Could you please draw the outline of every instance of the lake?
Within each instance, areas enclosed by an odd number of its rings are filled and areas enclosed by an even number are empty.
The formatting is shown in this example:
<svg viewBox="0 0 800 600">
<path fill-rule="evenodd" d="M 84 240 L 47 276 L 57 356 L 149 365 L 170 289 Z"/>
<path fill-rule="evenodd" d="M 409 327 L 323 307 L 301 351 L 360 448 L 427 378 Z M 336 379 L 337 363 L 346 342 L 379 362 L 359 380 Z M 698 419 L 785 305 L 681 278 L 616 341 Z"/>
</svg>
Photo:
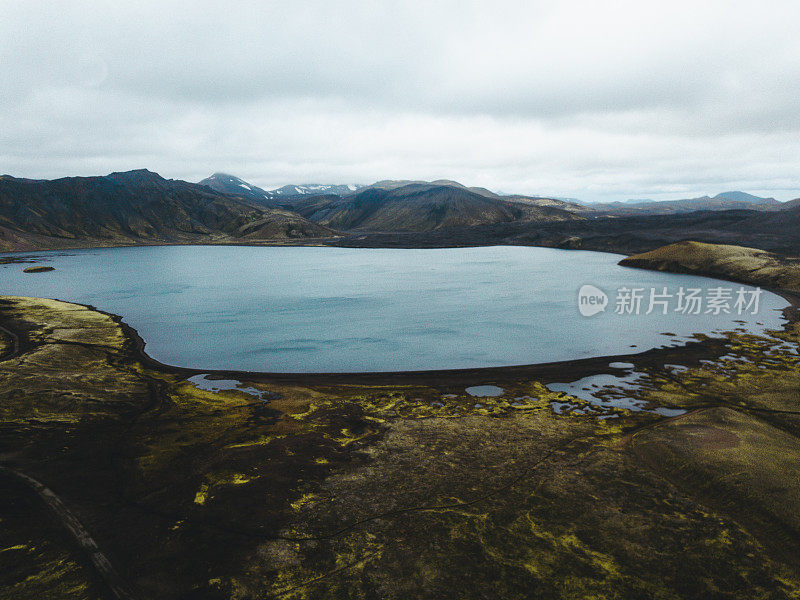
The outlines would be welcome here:
<svg viewBox="0 0 800 600">
<path fill-rule="evenodd" d="M 517 365 L 629 353 L 681 342 L 696 333 L 711 333 L 740 328 L 757 333 L 783 324 L 780 311 L 788 302 L 772 293 L 761 294 L 758 315 L 732 313 L 688 315 L 675 311 L 677 299 L 673 298 L 665 316 L 660 305 L 650 314 L 616 314 L 615 303 L 620 287 L 645 289 L 641 313 L 647 311 L 651 287 L 677 295 L 679 288 L 700 288 L 705 295 L 716 286 L 738 291 L 740 285 L 700 277 L 645 271 L 617 266 L 621 255 L 527 247 L 491 247 L 444 249 L 358 249 L 306 247 L 166 246 L 3 254 L 7 257 L 34 257 L 37 264 L 55 267 L 55 271 L 26 274 L 21 270 L 30 264 L 0 264 L 0 294 L 45 297 L 88 304 L 123 317 L 145 340 L 147 354 L 164 363 L 207 370 L 220 369 L 280 372 L 351 372 L 421 370 Z M 607 309 L 587 318 L 578 312 L 578 290 L 589 283 L 610 296 Z"/>
</svg>

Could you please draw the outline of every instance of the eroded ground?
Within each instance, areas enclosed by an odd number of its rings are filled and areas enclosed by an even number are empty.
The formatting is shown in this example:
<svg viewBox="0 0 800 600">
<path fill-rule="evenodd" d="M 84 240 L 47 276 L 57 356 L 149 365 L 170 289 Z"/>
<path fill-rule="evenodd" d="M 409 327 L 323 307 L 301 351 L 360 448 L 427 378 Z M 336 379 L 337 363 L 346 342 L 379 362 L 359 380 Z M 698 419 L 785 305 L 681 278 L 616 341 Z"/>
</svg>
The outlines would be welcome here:
<svg viewBox="0 0 800 600">
<path fill-rule="evenodd" d="M 140 361 L 133 338 L 111 317 L 82 307 L 53 301 L 5 297 L 0 304 L 0 410 L 0 464 L 37 480 L 55 493 L 82 524 L 136 598 L 800 598 L 800 359 L 796 353 L 800 327 L 791 324 L 778 340 L 732 333 L 714 359 L 678 370 L 653 361 L 636 367 L 641 374 L 635 400 L 687 412 L 672 419 L 647 411 L 597 410 L 585 401 L 547 390 L 550 381 L 517 375 L 481 382 L 503 387 L 501 396 L 473 398 L 458 379 L 357 383 L 259 378 L 228 390 L 203 390 L 187 379 L 192 374 Z M 33 489 L 12 472 L 0 470 L 0 598 L 114 598 L 108 583 Z"/>
</svg>

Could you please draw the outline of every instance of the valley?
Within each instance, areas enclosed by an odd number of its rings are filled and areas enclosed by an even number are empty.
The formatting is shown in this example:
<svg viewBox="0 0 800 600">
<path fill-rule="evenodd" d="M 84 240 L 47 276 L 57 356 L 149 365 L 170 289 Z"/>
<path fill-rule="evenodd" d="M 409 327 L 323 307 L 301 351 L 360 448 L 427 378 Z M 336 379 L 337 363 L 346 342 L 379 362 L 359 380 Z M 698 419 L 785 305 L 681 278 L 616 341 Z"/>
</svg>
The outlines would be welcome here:
<svg viewBox="0 0 800 600">
<path fill-rule="evenodd" d="M 208 370 L 168 364 L 147 356 L 141 335 L 121 318 L 86 305 L 15 295 L 0 298 L 0 596 L 21 599 L 326 598 L 653 598 L 792 598 L 800 595 L 800 493 L 796 466 L 800 460 L 800 344 L 797 209 L 707 210 L 674 214 L 608 214 L 556 199 L 504 196 L 447 182 L 392 182 L 329 194 L 274 194 L 248 184 L 250 195 L 168 180 L 147 171 L 46 183 L 0 179 L 0 241 L 4 250 L 30 250 L 24 257 L 3 256 L 6 269 L 46 267 L 42 249 L 182 244 L 199 254 L 216 245 L 334 246 L 360 248 L 431 248 L 481 246 L 542 246 L 624 253 L 623 266 L 711 277 L 769 288 L 791 303 L 776 330 L 732 329 L 722 336 L 698 335 L 682 345 L 530 365 L 379 373 L 273 373 L 242 369 Z M 58 263 L 53 271 L 19 275 L 26 278 L 53 277 L 68 267 Z"/>
</svg>

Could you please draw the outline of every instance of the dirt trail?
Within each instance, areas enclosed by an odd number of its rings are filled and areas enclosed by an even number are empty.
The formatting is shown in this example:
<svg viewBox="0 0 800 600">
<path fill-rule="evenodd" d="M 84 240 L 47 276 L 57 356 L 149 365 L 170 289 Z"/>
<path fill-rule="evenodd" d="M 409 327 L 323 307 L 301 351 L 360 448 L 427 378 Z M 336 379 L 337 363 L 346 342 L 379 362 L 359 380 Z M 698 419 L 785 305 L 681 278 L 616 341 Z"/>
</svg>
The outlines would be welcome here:
<svg viewBox="0 0 800 600">
<path fill-rule="evenodd" d="M 39 481 L 25 474 L 10 468 L 0 465 L 0 472 L 11 475 L 25 482 L 29 487 L 33 489 L 86 553 L 92 564 L 110 591 L 113 597 L 119 600 L 138 600 L 137 596 L 133 594 L 114 568 L 107 557 L 99 548 L 96 542 L 76 517 L 56 494 Z"/>
</svg>

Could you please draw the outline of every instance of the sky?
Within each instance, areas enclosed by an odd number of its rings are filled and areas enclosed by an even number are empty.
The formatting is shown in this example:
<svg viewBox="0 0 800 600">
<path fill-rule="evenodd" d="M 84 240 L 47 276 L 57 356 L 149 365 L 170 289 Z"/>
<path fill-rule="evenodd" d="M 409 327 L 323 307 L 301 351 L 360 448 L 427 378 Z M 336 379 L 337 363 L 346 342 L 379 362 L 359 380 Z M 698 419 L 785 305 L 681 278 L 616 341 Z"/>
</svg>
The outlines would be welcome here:
<svg viewBox="0 0 800 600">
<path fill-rule="evenodd" d="M 382 179 L 450 179 L 503 192 L 558 196 L 595 201 L 686 198 L 737 189 L 786 201 L 800 195 L 800 1 L 616 1 L 436 2 L 397 1 L 157 2 L 0 0 L 0 172 L 22 177 L 49 178 L 147 168 L 170 178 L 198 181 L 216 171 L 228 172 L 267 189 L 290 183 L 369 183 Z"/>
</svg>

